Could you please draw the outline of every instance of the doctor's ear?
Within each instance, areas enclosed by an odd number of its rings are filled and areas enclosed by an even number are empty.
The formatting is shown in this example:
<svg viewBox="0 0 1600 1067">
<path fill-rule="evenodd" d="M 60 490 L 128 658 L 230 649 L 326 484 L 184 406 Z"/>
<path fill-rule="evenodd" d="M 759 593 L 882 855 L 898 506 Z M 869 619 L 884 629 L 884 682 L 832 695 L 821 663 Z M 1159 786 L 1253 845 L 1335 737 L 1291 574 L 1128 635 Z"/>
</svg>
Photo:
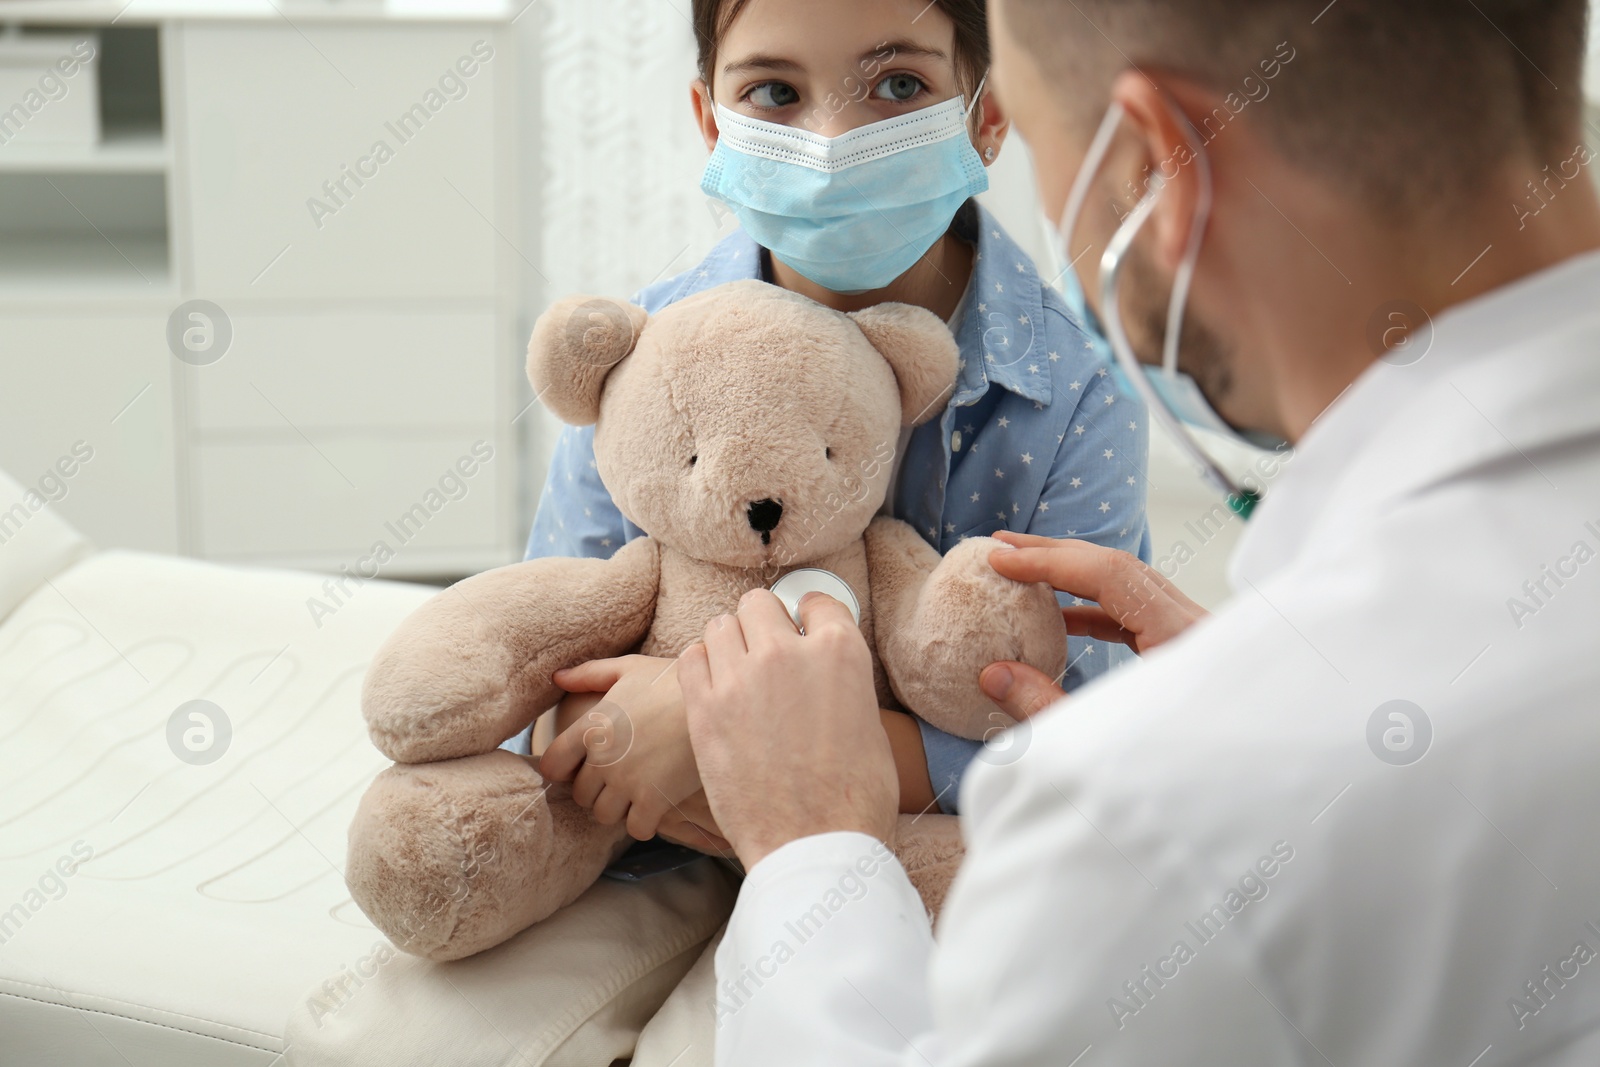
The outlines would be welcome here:
<svg viewBox="0 0 1600 1067">
<path fill-rule="evenodd" d="M 1125 135 L 1137 154 L 1133 160 L 1131 185 L 1141 197 L 1158 183 L 1164 190 L 1149 224 L 1155 260 L 1164 270 L 1175 270 L 1186 256 L 1198 212 L 1205 210 L 1204 189 L 1209 177 L 1203 139 L 1186 115 L 1210 113 L 1202 90 L 1172 81 L 1159 85 L 1145 74 L 1128 71 L 1118 76 L 1112 86 L 1112 99 L 1123 105 Z M 1132 197 L 1123 210 L 1131 210 L 1138 199 Z"/>
<path fill-rule="evenodd" d="M 601 393 L 607 374 L 633 350 L 648 319 L 647 311 L 637 306 L 602 297 L 572 296 L 556 302 L 537 320 L 528 349 L 527 373 L 537 399 L 563 422 L 573 425 L 590 425 L 598 420 Z"/>
<path fill-rule="evenodd" d="M 703 78 L 697 77 L 690 82 L 691 102 L 696 122 L 700 129 L 708 151 L 714 151 L 719 137 L 719 130 L 716 122 L 714 101 L 711 88 Z"/>
</svg>

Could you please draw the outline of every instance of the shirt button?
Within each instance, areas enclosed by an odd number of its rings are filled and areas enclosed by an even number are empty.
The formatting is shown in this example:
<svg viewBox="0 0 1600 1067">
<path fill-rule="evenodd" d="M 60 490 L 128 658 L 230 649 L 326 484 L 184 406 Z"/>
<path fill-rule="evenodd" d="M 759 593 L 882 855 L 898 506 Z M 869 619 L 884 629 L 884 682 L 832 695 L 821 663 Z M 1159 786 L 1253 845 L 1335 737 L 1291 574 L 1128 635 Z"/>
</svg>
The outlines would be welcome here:
<svg viewBox="0 0 1600 1067">
<path fill-rule="evenodd" d="M 959 430 L 952 433 L 951 445 L 952 452 L 960 452 L 962 445 L 962 436 Z"/>
</svg>

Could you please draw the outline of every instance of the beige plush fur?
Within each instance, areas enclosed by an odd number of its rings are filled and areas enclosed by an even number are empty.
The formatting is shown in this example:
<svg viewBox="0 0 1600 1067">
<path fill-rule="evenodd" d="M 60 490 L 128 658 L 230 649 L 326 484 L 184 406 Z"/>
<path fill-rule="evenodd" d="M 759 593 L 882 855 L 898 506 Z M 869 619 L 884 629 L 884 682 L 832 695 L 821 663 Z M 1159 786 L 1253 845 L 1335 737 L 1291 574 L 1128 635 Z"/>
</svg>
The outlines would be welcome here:
<svg viewBox="0 0 1600 1067">
<path fill-rule="evenodd" d="M 494 749 L 561 698 L 552 672 L 588 660 L 636 651 L 670 658 L 701 637 L 709 618 L 735 610 L 742 594 L 799 567 L 825 567 L 848 581 L 859 601 L 881 704 L 908 709 L 948 732 L 979 739 L 1006 721 L 977 688 L 977 674 L 995 659 L 1023 660 L 1054 676 L 1065 667 L 1066 632 L 1051 590 L 1001 579 L 986 563 L 993 539 L 971 538 L 943 559 L 904 523 L 874 517 L 886 495 L 899 430 L 939 414 L 953 387 L 959 354 L 944 323 L 921 308 L 887 304 L 847 316 L 768 284 L 739 281 L 675 303 L 655 316 L 610 300 L 577 297 L 555 304 L 537 323 L 529 352 L 529 377 L 547 408 L 570 423 L 595 425 L 596 468 L 623 515 L 651 535 L 628 543 L 607 560 L 538 559 L 480 574 L 443 591 L 404 622 L 377 653 L 367 675 L 362 704 L 375 745 L 397 763 L 372 783 L 351 829 L 347 882 L 357 904 L 402 949 L 439 960 L 459 958 L 495 945 L 576 898 L 627 843 L 625 828 L 598 825 L 558 786 L 546 787 L 529 760 Z M 930 910 L 936 911 L 959 859 L 959 839 L 947 818 L 903 821 L 895 844 Z"/>
</svg>

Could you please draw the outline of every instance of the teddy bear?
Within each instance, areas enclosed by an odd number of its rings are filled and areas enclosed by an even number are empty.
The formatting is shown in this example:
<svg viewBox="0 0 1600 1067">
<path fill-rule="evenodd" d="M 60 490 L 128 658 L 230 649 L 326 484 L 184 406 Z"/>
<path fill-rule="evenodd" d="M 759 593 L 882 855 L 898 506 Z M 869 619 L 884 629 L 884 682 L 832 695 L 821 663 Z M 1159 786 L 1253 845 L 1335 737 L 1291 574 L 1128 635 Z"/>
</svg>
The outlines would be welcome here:
<svg viewBox="0 0 1600 1067">
<path fill-rule="evenodd" d="M 880 516 L 901 431 L 941 413 L 953 390 L 960 355 L 947 326 L 918 306 L 885 304 L 846 314 L 762 281 L 740 281 L 692 295 L 651 315 L 632 304 L 575 296 L 554 304 L 537 322 L 529 348 L 528 376 L 546 409 L 570 425 L 594 425 L 595 468 L 622 515 L 647 534 L 620 546 L 609 559 L 539 558 L 477 574 L 442 591 L 408 617 L 377 651 L 363 683 L 362 710 L 375 746 L 395 763 L 370 784 L 350 830 L 346 880 L 354 901 L 400 949 L 436 960 L 457 959 L 495 946 L 577 898 L 630 843 L 625 826 L 602 825 L 572 800 L 569 786 L 542 781 L 534 759 L 497 749 L 564 696 L 551 677 L 557 669 L 632 652 L 671 658 L 702 637 L 709 619 L 736 610 L 742 595 L 799 568 L 822 568 L 843 578 L 855 595 L 881 707 L 910 711 L 938 728 L 966 738 L 985 739 L 1004 719 L 976 684 L 980 670 L 995 660 L 1018 660 L 1058 677 L 1066 662 L 1066 628 L 1050 587 L 1003 579 L 986 562 L 996 539 L 969 537 L 943 557 L 906 523 Z M 904 817 L 892 846 L 934 913 L 959 861 L 960 843 L 949 816 Z"/>
</svg>

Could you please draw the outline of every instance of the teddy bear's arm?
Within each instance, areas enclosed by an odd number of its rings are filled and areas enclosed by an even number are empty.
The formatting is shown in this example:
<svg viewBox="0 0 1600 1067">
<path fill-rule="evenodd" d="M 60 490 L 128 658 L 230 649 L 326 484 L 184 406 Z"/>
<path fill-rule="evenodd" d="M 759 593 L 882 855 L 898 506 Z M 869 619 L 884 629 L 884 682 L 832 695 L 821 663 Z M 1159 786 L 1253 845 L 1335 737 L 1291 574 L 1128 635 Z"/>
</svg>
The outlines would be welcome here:
<svg viewBox="0 0 1600 1067">
<path fill-rule="evenodd" d="M 991 537 L 968 538 L 942 558 L 910 526 L 898 520 L 878 518 L 865 534 L 877 650 L 894 694 L 910 710 L 938 729 L 970 739 L 980 739 L 1012 722 L 978 688 L 978 674 L 992 661 L 1021 661 L 1057 678 L 1066 667 L 1066 630 L 1054 592 L 1041 583 L 1023 584 L 1001 577 L 988 563 L 989 552 L 1004 545 Z"/>
<path fill-rule="evenodd" d="M 398 763 L 419 763 L 489 752 L 559 700 L 561 693 L 550 677 L 559 668 L 626 653 L 641 641 L 653 620 L 660 575 L 659 547 L 651 538 L 637 538 L 606 559 L 540 558 L 482 573 L 442 591 L 407 618 L 379 650 L 369 668 L 362 693 L 363 712 L 376 748 Z"/>
</svg>

